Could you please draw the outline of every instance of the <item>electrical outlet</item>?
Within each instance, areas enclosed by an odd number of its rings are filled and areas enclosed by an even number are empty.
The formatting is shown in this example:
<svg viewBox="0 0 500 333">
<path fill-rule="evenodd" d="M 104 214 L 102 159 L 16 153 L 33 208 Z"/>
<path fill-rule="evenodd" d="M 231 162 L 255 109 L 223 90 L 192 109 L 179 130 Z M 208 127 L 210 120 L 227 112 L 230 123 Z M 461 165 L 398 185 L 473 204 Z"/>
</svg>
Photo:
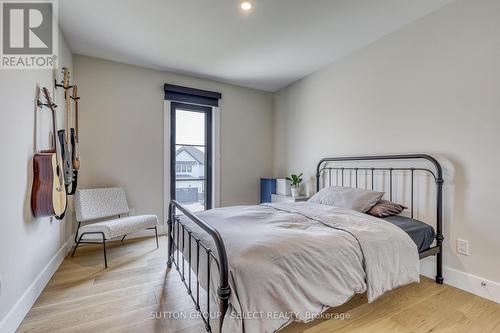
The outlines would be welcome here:
<svg viewBox="0 0 500 333">
<path fill-rule="evenodd" d="M 457 239 L 457 252 L 458 254 L 467 255 L 467 256 L 470 254 L 469 249 L 469 241 L 461 239 Z"/>
</svg>

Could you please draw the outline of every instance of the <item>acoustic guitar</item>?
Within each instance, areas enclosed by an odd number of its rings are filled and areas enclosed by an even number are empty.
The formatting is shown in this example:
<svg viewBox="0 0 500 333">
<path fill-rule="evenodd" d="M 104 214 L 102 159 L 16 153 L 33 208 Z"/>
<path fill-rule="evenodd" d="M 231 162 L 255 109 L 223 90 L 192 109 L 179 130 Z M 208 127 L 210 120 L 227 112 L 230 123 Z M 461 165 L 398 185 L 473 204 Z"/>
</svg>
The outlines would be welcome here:
<svg viewBox="0 0 500 333">
<path fill-rule="evenodd" d="M 45 105 L 50 108 L 52 115 L 52 148 L 36 153 L 33 158 L 33 180 L 31 200 L 31 206 L 34 217 L 43 217 L 54 216 L 58 219 L 62 219 L 65 214 L 67 206 L 67 198 L 62 175 L 62 160 L 57 150 L 56 129 L 56 106 L 52 101 L 47 88 L 42 89 L 45 100 Z"/>
</svg>

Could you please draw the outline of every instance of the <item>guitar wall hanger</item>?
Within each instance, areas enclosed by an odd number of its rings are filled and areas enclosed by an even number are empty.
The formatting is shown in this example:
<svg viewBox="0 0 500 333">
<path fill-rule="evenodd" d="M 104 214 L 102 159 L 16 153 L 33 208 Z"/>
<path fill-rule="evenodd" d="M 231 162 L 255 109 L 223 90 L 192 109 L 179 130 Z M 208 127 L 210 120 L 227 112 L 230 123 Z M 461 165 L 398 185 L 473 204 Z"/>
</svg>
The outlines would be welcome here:
<svg viewBox="0 0 500 333">
<path fill-rule="evenodd" d="M 57 78 L 54 78 L 54 85 L 55 89 L 59 88 L 63 88 L 66 92 L 67 91 L 74 88 L 76 85 L 69 85 L 70 79 L 69 77 L 70 75 L 69 71 L 67 67 L 63 67 L 62 69 L 63 75 L 63 79 L 59 82 L 58 83 Z M 74 99 L 73 97 L 70 98 Z"/>
<path fill-rule="evenodd" d="M 64 84 L 62 82 L 60 83 L 57 82 L 57 80 L 54 80 L 55 84 L 54 84 L 56 89 L 60 87 L 61 87 L 66 90 L 74 88 L 73 87 L 72 85 L 68 86 L 64 86 Z"/>
<path fill-rule="evenodd" d="M 37 100 L 37 106 L 41 108 L 44 107 L 53 108 L 57 108 L 58 106 L 54 103 L 50 104 L 44 103 L 39 100 Z"/>
</svg>

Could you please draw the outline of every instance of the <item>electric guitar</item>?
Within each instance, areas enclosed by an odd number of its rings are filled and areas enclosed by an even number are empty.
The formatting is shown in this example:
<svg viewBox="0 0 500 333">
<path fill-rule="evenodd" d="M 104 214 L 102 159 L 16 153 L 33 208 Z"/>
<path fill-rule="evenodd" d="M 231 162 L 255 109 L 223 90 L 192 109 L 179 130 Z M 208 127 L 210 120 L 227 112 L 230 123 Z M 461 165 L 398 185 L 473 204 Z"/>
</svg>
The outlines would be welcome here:
<svg viewBox="0 0 500 333">
<path fill-rule="evenodd" d="M 46 87 L 42 89 L 45 99 L 45 106 L 49 107 L 52 113 L 52 148 L 35 153 L 33 159 L 33 181 L 31 199 L 31 206 L 34 217 L 43 217 L 54 216 L 58 219 L 62 219 L 65 214 L 67 206 L 67 198 L 64 186 L 64 181 L 62 177 L 62 162 L 61 157 L 58 153 L 57 149 L 56 130 L 56 106 L 52 101 Z"/>
<path fill-rule="evenodd" d="M 72 187 L 71 192 L 69 192 L 70 195 L 74 194 L 77 188 L 78 180 L 78 173 L 80 166 L 79 142 L 78 137 L 78 128 L 79 130 L 78 123 L 79 119 L 78 112 L 78 100 L 80 99 L 78 96 L 77 86 L 75 84 L 73 87 L 73 94 L 72 98 L 74 102 L 75 122 L 75 128 L 71 128 L 70 133 L 71 148 L 72 156 L 73 178 Z"/>
<path fill-rule="evenodd" d="M 78 96 L 77 85 L 73 85 L 73 94 L 72 98 L 74 101 L 75 123 L 75 127 L 74 130 L 72 127 L 72 137 L 74 138 L 72 141 L 72 159 L 73 167 L 75 170 L 79 170 L 80 166 L 79 142 L 78 137 L 79 126 L 78 101 L 80 99 Z"/>
<path fill-rule="evenodd" d="M 70 126 L 71 122 L 70 113 L 69 76 L 69 72 L 67 68 L 63 66 L 63 88 L 65 91 L 66 115 L 66 130 L 59 130 L 58 135 L 61 147 L 61 152 L 63 163 L 63 167 L 65 187 L 68 192 L 73 180 L 73 169 L 71 159 L 71 152 L 69 151 L 70 131 Z"/>
</svg>

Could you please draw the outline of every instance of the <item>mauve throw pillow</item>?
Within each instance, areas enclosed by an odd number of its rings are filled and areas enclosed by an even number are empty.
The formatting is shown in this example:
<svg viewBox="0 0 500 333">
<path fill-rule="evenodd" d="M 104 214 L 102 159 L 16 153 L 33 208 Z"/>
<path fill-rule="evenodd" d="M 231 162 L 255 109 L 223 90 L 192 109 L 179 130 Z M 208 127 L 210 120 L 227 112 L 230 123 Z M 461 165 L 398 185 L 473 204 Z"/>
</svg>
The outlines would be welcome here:
<svg viewBox="0 0 500 333">
<path fill-rule="evenodd" d="M 408 208 L 400 204 L 385 200 L 381 200 L 375 204 L 367 213 L 368 214 L 377 217 L 381 218 L 400 214 L 404 209 Z"/>
<path fill-rule="evenodd" d="M 382 198 L 385 192 L 377 192 L 368 190 L 345 187 L 338 187 L 334 186 L 322 189 L 308 200 L 309 202 L 346 208 L 361 212 L 366 212 Z"/>
</svg>

